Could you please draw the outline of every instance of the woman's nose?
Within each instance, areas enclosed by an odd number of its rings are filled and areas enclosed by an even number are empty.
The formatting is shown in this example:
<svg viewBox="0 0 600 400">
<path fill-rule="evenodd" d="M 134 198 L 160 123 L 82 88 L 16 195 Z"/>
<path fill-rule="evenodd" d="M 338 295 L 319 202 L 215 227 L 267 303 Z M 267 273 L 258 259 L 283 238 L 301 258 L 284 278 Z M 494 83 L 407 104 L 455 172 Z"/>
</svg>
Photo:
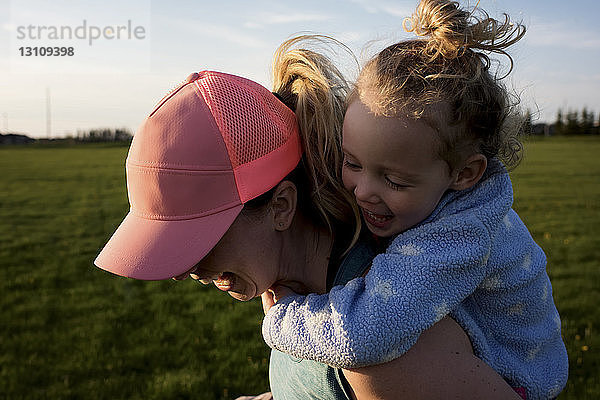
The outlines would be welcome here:
<svg viewBox="0 0 600 400">
<path fill-rule="evenodd" d="M 186 279 L 190 274 L 189 272 L 186 272 L 182 274 L 174 277 L 171 279 L 178 281 Z"/>
</svg>

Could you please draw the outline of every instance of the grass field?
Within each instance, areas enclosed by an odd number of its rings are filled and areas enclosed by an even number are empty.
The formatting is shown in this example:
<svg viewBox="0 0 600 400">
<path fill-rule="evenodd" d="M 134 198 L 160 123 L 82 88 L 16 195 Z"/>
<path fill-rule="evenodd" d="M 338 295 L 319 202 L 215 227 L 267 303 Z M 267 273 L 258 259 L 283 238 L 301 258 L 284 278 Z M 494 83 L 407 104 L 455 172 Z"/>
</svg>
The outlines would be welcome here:
<svg viewBox="0 0 600 400">
<path fill-rule="evenodd" d="M 115 277 L 92 266 L 92 260 L 126 213 L 127 203 L 123 164 L 127 148 L 102 145 L 88 145 L 67 148 L 21 147 L 0 147 L 0 334 L 0 398 L 167 399 L 229 399 L 241 394 L 255 394 L 268 389 L 267 369 L 268 349 L 261 340 L 260 330 L 262 312 L 259 302 L 240 303 L 213 289 L 188 281 L 143 282 Z M 537 241 L 546 251 L 557 305 L 563 319 L 563 333 L 570 356 L 570 380 L 560 399 L 600 399 L 600 308 L 600 138 L 557 139 L 534 140 L 526 145 L 526 160 L 513 174 L 517 210 Z"/>
</svg>

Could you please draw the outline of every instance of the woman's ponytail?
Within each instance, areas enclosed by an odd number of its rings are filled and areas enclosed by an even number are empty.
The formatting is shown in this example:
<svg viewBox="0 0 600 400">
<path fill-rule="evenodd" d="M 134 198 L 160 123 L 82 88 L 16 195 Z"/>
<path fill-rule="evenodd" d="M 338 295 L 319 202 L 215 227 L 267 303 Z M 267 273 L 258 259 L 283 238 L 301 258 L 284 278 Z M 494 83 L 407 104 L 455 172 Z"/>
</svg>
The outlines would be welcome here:
<svg viewBox="0 0 600 400">
<path fill-rule="evenodd" d="M 341 147 L 342 129 L 346 101 L 349 91 L 349 85 L 343 75 L 326 56 L 305 48 L 299 48 L 298 45 L 336 45 L 349 52 L 344 45 L 329 37 L 317 35 L 304 35 L 287 40 L 275 52 L 273 64 L 273 90 L 283 102 L 295 111 L 298 120 L 304 152 L 303 162 L 310 186 L 310 200 L 312 208 L 317 211 L 319 219 L 332 231 L 334 225 L 356 226 L 353 243 L 357 239 L 360 226 L 360 215 L 351 195 L 343 186 L 341 178 L 341 170 L 343 155 Z"/>
</svg>

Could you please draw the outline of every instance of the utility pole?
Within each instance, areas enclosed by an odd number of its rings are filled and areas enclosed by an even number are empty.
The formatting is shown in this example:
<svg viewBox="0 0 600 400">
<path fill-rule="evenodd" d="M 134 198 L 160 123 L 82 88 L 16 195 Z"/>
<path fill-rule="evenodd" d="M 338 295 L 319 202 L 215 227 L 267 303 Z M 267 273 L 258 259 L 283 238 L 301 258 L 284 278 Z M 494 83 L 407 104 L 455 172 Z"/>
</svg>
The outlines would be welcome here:
<svg viewBox="0 0 600 400">
<path fill-rule="evenodd" d="M 50 89 L 48 86 L 46 89 L 46 128 L 47 138 L 50 139 L 51 135 L 51 110 L 50 93 Z"/>
</svg>

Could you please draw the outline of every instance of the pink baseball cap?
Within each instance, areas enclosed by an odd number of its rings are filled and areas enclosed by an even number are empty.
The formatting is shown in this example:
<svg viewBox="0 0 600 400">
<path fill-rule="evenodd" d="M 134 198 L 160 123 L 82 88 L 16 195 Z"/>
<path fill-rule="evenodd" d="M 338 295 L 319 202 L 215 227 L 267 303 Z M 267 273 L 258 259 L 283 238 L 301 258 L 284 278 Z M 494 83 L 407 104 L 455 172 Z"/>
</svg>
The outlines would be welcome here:
<svg viewBox="0 0 600 400">
<path fill-rule="evenodd" d="M 138 129 L 131 144 L 126 162 L 127 183 L 130 211 L 93 263 L 100 268 L 119 275 L 144 280 L 167 279 L 187 272 L 215 246 L 237 217 L 246 202 L 270 190 L 297 166 L 302 154 L 297 121 L 294 113 L 263 86 L 242 77 L 210 71 L 191 74 L 185 82 L 163 98 Z"/>
</svg>

